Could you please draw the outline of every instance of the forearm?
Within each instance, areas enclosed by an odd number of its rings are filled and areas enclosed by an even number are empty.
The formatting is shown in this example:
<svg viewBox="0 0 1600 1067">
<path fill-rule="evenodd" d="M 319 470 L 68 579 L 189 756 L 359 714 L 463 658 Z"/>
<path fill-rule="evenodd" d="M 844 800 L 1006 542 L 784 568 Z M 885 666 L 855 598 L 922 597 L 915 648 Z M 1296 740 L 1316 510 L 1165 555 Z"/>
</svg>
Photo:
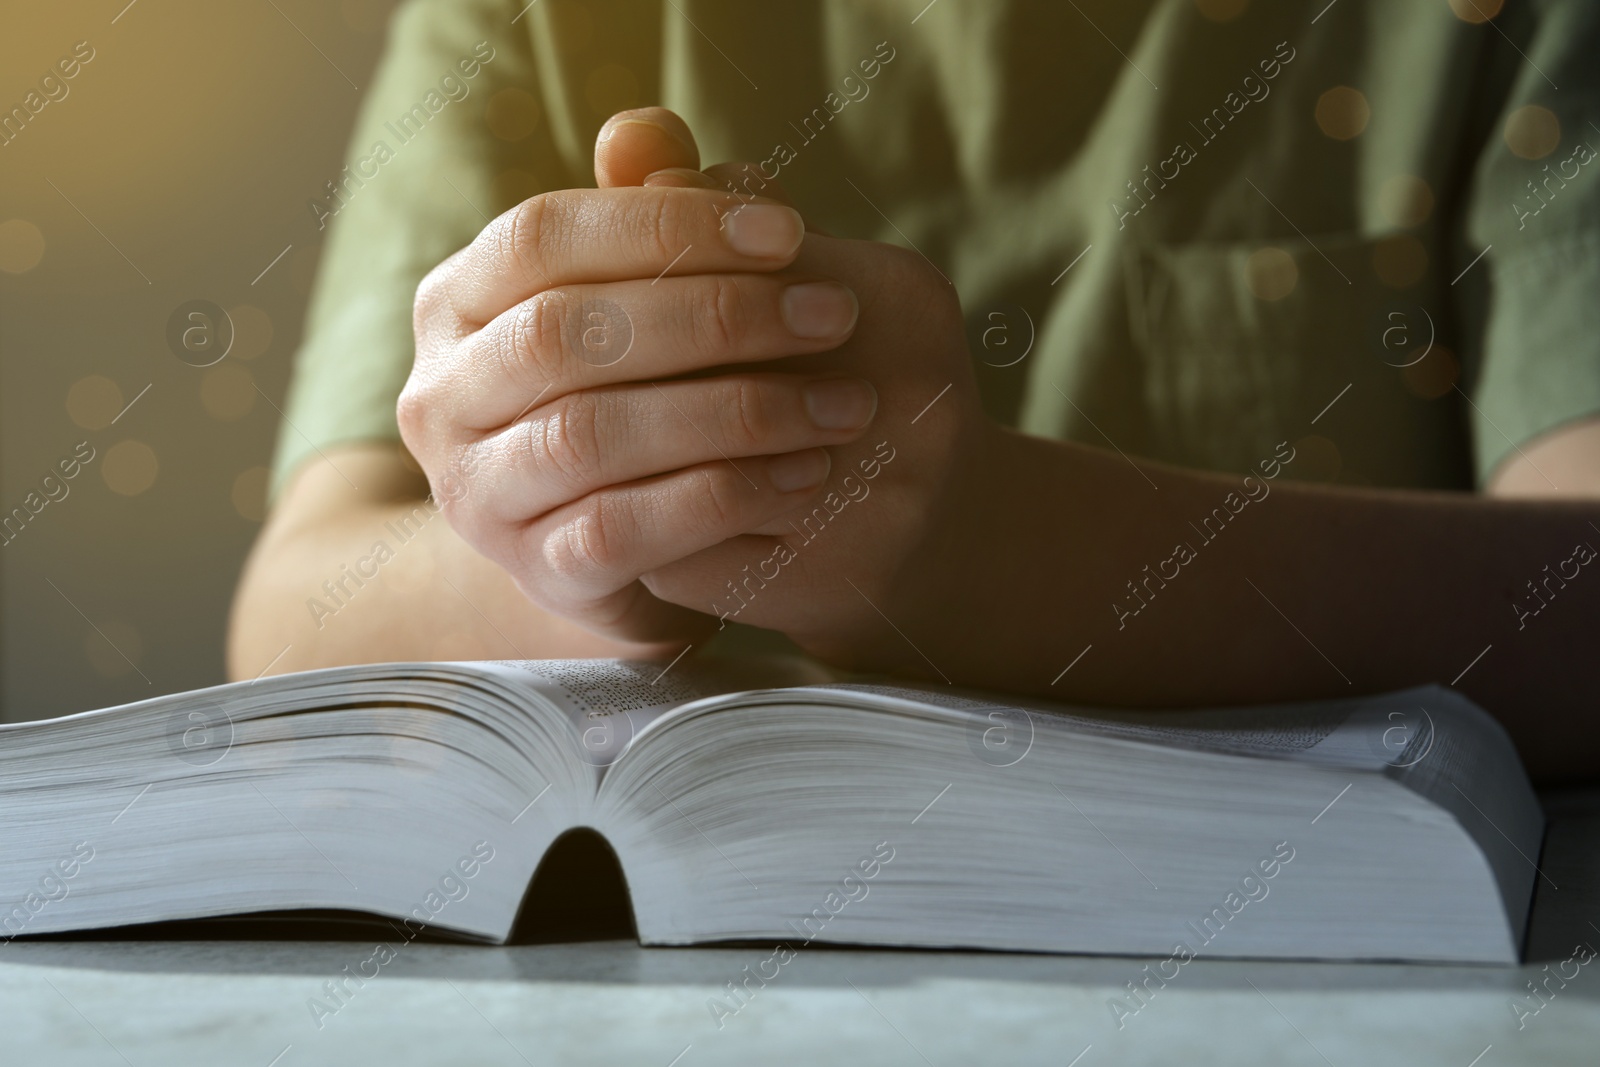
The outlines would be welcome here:
<svg viewBox="0 0 1600 1067">
<path fill-rule="evenodd" d="M 942 672 L 959 683 L 1024 690 L 1092 704 L 1174 706 L 1321 698 L 1452 680 L 1503 720 L 1536 773 L 1553 778 L 1590 772 L 1599 747 L 1585 726 L 1593 711 L 1595 637 L 1600 633 L 1600 566 L 1576 563 L 1576 545 L 1600 546 L 1600 507 L 1592 503 L 1510 502 L 1459 494 L 1328 489 L 1279 478 L 1256 478 L 1258 500 L 1246 497 L 1239 478 L 1190 472 L 1091 449 L 1003 432 L 986 458 L 988 499 L 967 510 L 985 528 L 990 551 L 971 553 L 969 577 L 915 576 L 933 635 L 917 624 L 907 630 Z M 931 610 L 939 586 L 956 594 L 944 610 Z"/>
<path fill-rule="evenodd" d="M 273 516 L 245 568 L 234 602 L 228 646 L 228 674 L 235 679 L 351 663 L 409 660 L 651 656 L 664 650 L 605 640 L 528 602 L 502 570 L 473 551 L 417 493 L 422 484 L 396 471 L 390 455 L 355 451 L 337 456 L 338 467 L 364 489 L 355 494 L 332 469 L 312 473 L 311 506 L 296 500 L 291 513 Z M 325 495 L 338 499 L 338 507 L 317 506 Z"/>
</svg>

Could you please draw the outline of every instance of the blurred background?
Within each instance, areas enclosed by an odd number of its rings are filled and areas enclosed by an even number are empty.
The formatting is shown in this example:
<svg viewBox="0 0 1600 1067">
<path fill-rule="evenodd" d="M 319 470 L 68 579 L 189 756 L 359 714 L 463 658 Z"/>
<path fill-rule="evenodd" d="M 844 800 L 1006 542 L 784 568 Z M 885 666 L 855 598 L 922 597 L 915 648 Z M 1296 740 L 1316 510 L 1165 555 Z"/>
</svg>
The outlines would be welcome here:
<svg viewBox="0 0 1600 1067">
<path fill-rule="evenodd" d="M 393 0 L 266 0 L 228 5 L 191 0 L 96 0 L 86 3 L 9 5 L 0 44 L 0 113 L 24 106 L 27 124 L 12 121 L 0 136 L 0 515 L 22 506 L 30 516 L 0 538 L 0 719 L 12 721 L 60 715 L 223 681 L 223 640 L 233 582 L 262 518 L 268 464 L 321 238 L 307 204 L 339 170 L 354 113 L 380 52 Z M 167 336 L 176 312 L 187 328 L 211 332 L 228 355 L 209 367 L 191 351 L 180 360 Z M 58 465 L 93 448 L 94 459 L 68 481 Z M 78 48 L 76 76 L 39 87 Z M 227 317 L 184 318 L 204 305 L 227 310 Z"/>
</svg>

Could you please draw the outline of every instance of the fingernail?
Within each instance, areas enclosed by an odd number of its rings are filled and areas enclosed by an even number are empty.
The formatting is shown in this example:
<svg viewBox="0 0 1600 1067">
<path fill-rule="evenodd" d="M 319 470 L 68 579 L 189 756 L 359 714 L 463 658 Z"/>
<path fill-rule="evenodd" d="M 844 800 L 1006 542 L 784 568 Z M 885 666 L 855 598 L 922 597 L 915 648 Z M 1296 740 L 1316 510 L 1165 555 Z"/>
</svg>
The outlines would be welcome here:
<svg viewBox="0 0 1600 1067">
<path fill-rule="evenodd" d="M 780 455 L 769 460 L 767 465 L 769 480 L 778 491 L 786 493 L 819 486 L 826 477 L 831 465 L 831 458 L 825 449 L 811 449 L 804 451 Z"/>
<path fill-rule="evenodd" d="M 783 292 L 780 303 L 782 315 L 787 326 L 796 337 L 809 339 L 839 336 L 849 330 L 855 323 L 858 312 L 858 303 L 854 293 L 848 288 L 835 282 L 814 282 L 790 285 Z"/>
<path fill-rule="evenodd" d="M 647 187 L 698 188 L 716 188 L 716 182 L 702 172 L 686 168 L 666 168 L 648 174 L 641 183 Z"/>
<path fill-rule="evenodd" d="M 763 258 L 786 258 L 796 251 L 804 235 L 804 223 L 799 213 L 788 206 L 752 203 L 740 205 L 729 210 L 723 217 L 722 224 L 728 244 L 737 252 L 744 255 Z"/>
<path fill-rule="evenodd" d="M 676 141 L 678 140 L 677 136 L 660 124 L 647 120 L 632 118 L 611 121 L 602 131 L 598 139 L 599 143 L 606 143 L 611 139 L 625 126 L 632 126 L 644 128 Z"/>
<path fill-rule="evenodd" d="M 852 378 L 840 378 L 810 383 L 804 390 L 804 400 L 809 416 L 818 428 L 830 430 L 854 429 L 865 426 L 873 417 L 877 403 L 877 395 L 874 387 L 864 380 Z"/>
</svg>

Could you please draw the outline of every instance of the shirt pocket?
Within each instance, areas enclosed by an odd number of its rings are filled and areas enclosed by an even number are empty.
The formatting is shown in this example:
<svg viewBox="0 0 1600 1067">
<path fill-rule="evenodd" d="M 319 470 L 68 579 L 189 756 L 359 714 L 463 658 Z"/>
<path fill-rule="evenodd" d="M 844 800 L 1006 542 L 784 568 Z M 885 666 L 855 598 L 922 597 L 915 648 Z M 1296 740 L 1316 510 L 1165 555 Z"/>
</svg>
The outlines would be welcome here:
<svg viewBox="0 0 1600 1067">
<path fill-rule="evenodd" d="M 1470 453 L 1453 386 L 1456 361 L 1444 333 L 1446 305 L 1434 250 L 1421 245 L 1422 260 L 1404 288 L 1387 284 L 1377 275 L 1380 264 L 1397 281 L 1393 240 L 1329 233 L 1308 239 L 1132 245 L 1125 255 L 1131 322 L 1151 450 L 1155 457 L 1189 466 L 1243 472 L 1271 454 L 1278 443 L 1312 439 L 1317 462 L 1285 469 L 1292 476 L 1394 486 L 1470 487 Z M 1427 349 L 1431 365 L 1402 366 Z"/>
</svg>

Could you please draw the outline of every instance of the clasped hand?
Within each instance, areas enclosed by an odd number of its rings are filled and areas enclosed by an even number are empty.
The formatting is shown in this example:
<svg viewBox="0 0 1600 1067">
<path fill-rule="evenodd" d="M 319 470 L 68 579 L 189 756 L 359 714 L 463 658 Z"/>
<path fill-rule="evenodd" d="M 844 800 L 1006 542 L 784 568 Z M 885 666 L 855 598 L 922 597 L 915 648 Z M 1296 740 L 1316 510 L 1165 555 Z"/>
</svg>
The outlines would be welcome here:
<svg viewBox="0 0 1600 1067">
<path fill-rule="evenodd" d="M 427 276 L 416 293 L 416 363 L 397 405 L 400 428 L 454 530 L 508 573 L 534 603 L 611 639 L 668 644 L 698 640 L 731 618 L 784 632 L 816 656 L 858 662 L 899 608 L 913 610 L 902 592 L 946 579 L 972 545 L 973 514 L 987 445 L 995 431 L 979 410 L 954 286 L 917 252 L 812 232 L 774 185 L 754 198 L 700 173 L 692 135 L 671 112 L 651 109 L 616 116 L 601 132 L 595 168 L 602 187 L 539 194 L 505 213 Z"/>
</svg>

